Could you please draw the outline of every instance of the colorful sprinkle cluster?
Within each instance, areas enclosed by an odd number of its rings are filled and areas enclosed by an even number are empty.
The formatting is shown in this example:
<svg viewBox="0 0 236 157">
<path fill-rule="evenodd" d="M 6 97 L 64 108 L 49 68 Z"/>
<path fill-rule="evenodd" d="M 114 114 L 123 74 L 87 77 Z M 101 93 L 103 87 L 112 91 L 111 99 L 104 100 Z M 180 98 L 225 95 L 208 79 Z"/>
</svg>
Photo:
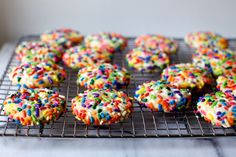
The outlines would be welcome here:
<svg viewBox="0 0 236 157">
<path fill-rule="evenodd" d="M 234 76 L 231 75 L 227 76 L 219 76 L 217 79 L 217 88 L 221 91 L 225 93 L 230 93 L 236 96 L 236 75 Z"/>
<path fill-rule="evenodd" d="M 90 66 L 101 63 L 107 63 L 111 62 L 112 56 L 113 55 L 109 53 L 104 51 L 103 52 L 99 51 L 89 48 L 87 48 L 83 46 L 76 46 L 69 49 L 65 52 L 63 56 L 63 60 L 64 64 L 71 68 L 76 69 L 85 67 Z"/>
<path fill-rule="evenodd" d="M 112 65 L 108 63 L 102 63 L 104 64 L 90 66 L 82 68 L 80 71 L 79 69 L 77 83 L 89 89 L 93 89 L 112 88 L 117 88 L 115 89 L 121 88 L 128 85 L 130 81 L 130 76 L 129 72 L 125 69 L 117 65 Z"/>
<path fill-rule="evenodd" d="M 199 66 L 211 72 L 216 76 L 222 75 L 223 74 L 230 70 L 229 63 L 230 61 L 234 63 L 236 63 L 235 57 L 235 53 L 232 51 L 228 49 L 212 48 L 198 48 L 193 55 L 193 64 L 197 66 Z"/>
<path fill-rule="evenodd" d="M 158 50 L 165 53 L 170 54 L 175 54 L 178 48 L 178 44 L 177 42 L 166 37 L 161 35 L 142 35 L 138 37 L 137 37 L 135 41 L 135 45 L 138 47 L 142 47 L 153 50 Z"/>
<path fill-rule="evenodd" d="M 166 54 L 158 50 L 153 50 L 139 47 L 132 50 L 127 54 L 126 55 L 126 59 L 130 67 L 133 68 L 138 71 L 147 72 L 151 72 L 159 70 L 157 69 L 162 69 L 166 67 L 170 62 L 169 56 Z"/>
<path fill-rule="evenodd" d="M 200 67 L 194 66 L 193 64 L 187 63 L 182 63 L 178 64 L 172 65 L 163 70 L 162 75 L 162 79 L 179 88 L 189 88 L 194 89 L 192 88 L 201 89 L 207 84 L 211 84 L 213 81 L 213 79 L 211 75 L 207 71 Z"/>
<path fill-rule="evenodd" d="M 41 35 L 41 39 L 42 41 L 47 43 L 52 44 L 57 43 L 55 44 L 60 45 L 64 47 L 65 48 L 69 48 L 76 45 L 80 44 L 83 40 L 84 37 L 77 31 L 72 29 L 66 28 L 61 28 L 63 29 L 59 29 L 48 31 L 46 32 Z"/>
<path fill-rule="evenodd" d="M 79 95 L 72 99 L 72 112 L 78 120 L 82 121 L 83 122 L 88 125 L 104 125 L 108 124 L 117 123 L 124 120 L 125 119 L 131 114 L 133 105 L 130 97 L 128 97 L 125 93 L 121 91 L 117 91 L 113 89 L 106 89 L 98 90 L 94 89 L 92 90 L 88 90 L 78 94 Z"/>
<path fill-rule="evenodd" d="M 44 61 L 47 62 L 58 63 L 61 61 L 62 53 L 64 52 L 64 48 L 58 45 L 51 45 L 38 41 L 31 41 L 29 42 L 23 42 L 17 46 L 16 50 L 15 51 L 17 55 L 19 60 L 21 60 L 21 62 L 37 62 L 39 63 Z"/>
<path fill-rule="evenodd" d="M 66 74 L 65 70 L 61 67 L 55 64 L 48 63 L 44 62 L 38 63 L 31 62 L 29 63 L 23 63 L 11 69 L 9 73 L 9 77 L 13 84 L 18 84 L 22 85 L 24 84 L 28 86 L 30 88 L 42 88 L 47 87 L 58 86 L 59 84 L 60 83 L 65 80 L 66 76 Z"/>
<path fill-rule="evenodd" d="M 9 118 L 14 120 L 17 124 L 20 124 L 28 126 L 38 125 L 42 125 L 51 121 L 53 121 L 59 118 L 59 117 L 65 110 L 66 103 L 65 102 L 65 97 L 52 90 L 46 89 L 35 89 L 21 88 L 18 92 L 7 97 L 5 101 L 4 102 L 4 109 L 3 107 L 4 112 Z"/>
<path fill-rule="evenodd" d="M 179 110 L 185 108 L 187 108 L 191 100 L 191 94 L 188 89 L 178 89 L 178 88 L 163 81 L 151 81 L 138 86 L 137 90 L 135 92 L 135 98 L 140 104 L 145 106 L 149 108 L 154 111 L 161 111 L 168 112 L 173 111 L 177 109 Z"/>
<path fill-rule="evenodd" d="M 113 53 L 117 51 L 121 51 L 125 49 L 127 45 L 127 39 L 120 34 L 114 33 L 115 32 L 109 33 L 105 32 L 101 32 L 97 34 L 88 35 L 85 39 L 85 43 L 87 47 L 103 52 L 101 51 L 107 51 L 111 53 Z"/>
<path fill-rule="evenodd" d="M 236 98 L 229 93 L 217 92 L 214 94 L 207 94 L 204 96 L 199 98 L 199 100 L 197 104 L 197 110 L 201 115 L 201 116 L 205 118 L 206 121 L 210 122 L 214 125 L 218 126 L 222 126 L 226 128 L 229 127 L 230 127 L 236 124 Z"/>
<path fill-rule="evenodd" d="M 217 34 L 212 32 L 207 32 L 201 31 L 203 32 L 198 32 L 188 33 L 185 37 L 185 41 L 190 47 L 194 48 L 207 47 L 209 48 L 216 47 L 224 49 L 228 47 L 228 41 L 220 35 Z"/>
</svg>

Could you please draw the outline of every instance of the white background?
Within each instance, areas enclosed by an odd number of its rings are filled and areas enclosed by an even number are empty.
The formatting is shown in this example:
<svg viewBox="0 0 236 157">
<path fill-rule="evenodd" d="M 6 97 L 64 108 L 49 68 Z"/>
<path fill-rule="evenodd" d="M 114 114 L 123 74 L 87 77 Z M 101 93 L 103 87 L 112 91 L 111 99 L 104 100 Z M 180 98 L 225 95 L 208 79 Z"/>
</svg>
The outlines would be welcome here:
<svg viewBox="0 0 236 157">
<path fill-rule="evenodd" d="M 34 34 L 39 34 L 45 30 L 60 27 L 71 27 L 79 30 L 84 34 L 101 31 L 115 31 L 123 34 L 132 36 L 147 33 L 157 33 L 177 37 L 183 37 L 187 32 L 201 30 L 209 30 L 217 32 L 228 37 L 236 37 L 236 0 L 0 0 L 0 41 L 6 41 L 18 38 L 23 35 Z"/>
</svg>

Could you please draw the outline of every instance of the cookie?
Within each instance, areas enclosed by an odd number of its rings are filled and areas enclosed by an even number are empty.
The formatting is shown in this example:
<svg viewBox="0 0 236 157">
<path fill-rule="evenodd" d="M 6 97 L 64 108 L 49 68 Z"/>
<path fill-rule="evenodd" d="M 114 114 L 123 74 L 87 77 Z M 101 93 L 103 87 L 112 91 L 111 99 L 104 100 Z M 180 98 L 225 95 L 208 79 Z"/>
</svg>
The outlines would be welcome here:
<svg viewBox="0 0 236 157">
<path fill-rule="evenodd" d="M 40 41 L 32 41 L 26 42 L 26 41 L 21 43 L 17 46 L 15 51 L 17 55 L 17 58 L 23 62 L 41 62 L 45 61 L 47 62 L 58 63 L 60 62 L 62 57 L 62 53 L 64 52 L 64 48 L 58 45 L 51 45 L 44 43 Z"/>
<path fill-rule="evenodd" d="M 156 50 L 156 49 L 161 51 L 162 52 L 169 54 L 173 54 L 177 52 L 178 46 L 178 45 L 177 41 L 171 39 L 161 35 L 142 35 L 138 37 L 137 37 L 135 41 L 136 48 L 137 47 L 142 47 L 147 48 L 152 50 Z"/>
<path fill-rule="evenodd" d="M 63 29 L 59 29 L 48 31 L 47 31 L 40 36 L 40 37 L 42 41 L 47 43 L 52 44 L 57 43 L 55 44 L 60 45 L 64 47 L 65 48 L 69 48 L 76 45 L 80 44 L 83 40 L 84 36 L 79 33 L 81 32 L 72 29 L 66 28 L 61 28 Z"/>
<path fill-rule="evenodd" d="M 207 94 L 204 96 L 199 98 L 199 100 L 197 104 L 197 110 L 205 120 L 211 123 L 213 124 L 211 125 L 222 126 L 226 128 L 233 126 L 234 124 L 235 126 L 236 118 L 236 102 L 235 97 L 229 94 L 230 93 L 217 92 L 215 93 Z"/>
<path fill-rule="evenodd" d="M 134 97 L 139 103 L 140 104 L 145 106 L 150 109 L 154 111 L 161 111 L 168 112 L 185 108 L 187 108 L 189 104 L 191 101 L 191 94 L 188 89 L 178 89 L 178 88 L 163 81 L 151 81 L 140 85 L 139 85 L 135 92 L 135 96 Z"/>
<path fill-rule="evenodd" d="M 212 77 L 207 71 L 200 67 L 194 66 L 193 64 L 187 63 L 182 63 L 178 64 L 172 65 L 163 70 L 161 78 L 166 81 L 173 85 L 174 85 L 179 88 L 183 88 L 198 89 L 202 89 L 205 85 L 209 85 L 214 81 Z"/>
<path fill-rule="evenodd" d="M 104 51 L 103 52 L 95 50 L 96 49 L 87 48 L 84 46 L 76 46 L 69 49 L 65 52 L 63 56 L 63 60 L 64 64 L 71 68 L 76 69 L 77 69 L 102 63 L 110 63 L 113 56 L 109 53 Z"/>
<path fill-rule="evenodd" d="M 191 47 L 192 48 L 208 47 L 209 48 L 216 47 L 221 48 L 223 49 L 228 48 L 228 42 L 225 38 L 218 34 L 212 32 L 208 32 L 200 31 L 201 32 L 196 32 L 188 33 L 185 37 L 185 43 Z"/>
<path fill-rule="evenodd" d="M 138 71 L 145 72 L 151 72 L 158 71 L 158 69 L 162 69 L 166 67 L 170 62 L 169 56 L 166 54 L 158 50 L 152 50 L 144 48 L 138 47 L 139 48 L 135 48 L 128 53 L 126 55 L 126 60 L 128 64 L 129 67 Z"/>
<path fill-rule="evenodd" d="M 232 76 L 228 75 L 229 76 L 219 76 L 217 79 L 217 88 L 221 91 L 225 93 L 229 93 L 236 96 L 236 75 Z"/>
<path fill-rule="evenodd" d="M 47 87 L 58 86 L 61 82 L 65 80 L 66 76 L 66 74 L 65 70 L 61 67 L 55 64 L 48 63 L 44 62 L 38 63 L 31 62 L 29 63 L 23 63 L 11 69 L 9 73 L 9 77 L 13 84 L 17 84 L 22 85 L 24 84 L 30 88 L 40 88 Z"/>
<path fill-rule="evenodd" d="M 38 89 L 24 88 L 20 88 L 19 91 L 11 95 L 6 98 L 3 104 L 3 109 L 6 116 L 7 114 L 9 118 L 12 119 L 18 124 L 29 126 L 38 125 L 42 125 L 49 122 L 57 120 L 61 114 L 65 111 L 66 102 L 65 97 L 56 92 L 52 90 L 46 89 Z"/>
<path fill-rule="evenodd" d="M 105 32 L 101 32 L 97 34 L 88 35 L 85 39 L 85 43 L 87 47 L 92 48 L 99 51 L 107 51 L 111 53 L 113 53 L 117 51 L 121 51 L 125 49 L 127 45 L 127 39 L 120 34 L 112 32 L 112 33 Z"/>
<path fill-rule="evenodd" d="M 77 83 L 78 84 L 81 86 L 83 86 L 89 89 L 95 89 L 110 88 L 114 88 L 116 89 L 121 88 L 128 85 L 130 81 L 130 76 L 129 72 L 125 69 L 117 65 L 112 65 L 108 63 L 102 63 L 104 64 L 90 66 L 82 68 L 80 71 L 79 69 Z"/>
<path fill-rule="evenodd" d="M 121 122 L 122 121 L 127 118 L 131 114 L 133 105 L 130 97 L 128 97 L 125 93 L 121 91 L 117 91 L 114 89 L 104 89 L 98 90 L 94 89 L 92 90 L 88 90 L 78 94 L 75 98 L 72 99 L 72 112 L 75 116 L 75 118 L 83 122 L 88 125 L 104 125 Z"/>
<path fill-rule="evenodd" d="M 232 51 L 228 49 L 212 48 L 198 48 L 193 55 L 192 60 L 193 58 L 193 64 L 197 66 L 199 66 L 211 72 L 216 76 L 222 75 L 223 74 L 230 69 L 230 61 L 235 62 L 235 52 Z"/>
</svg>

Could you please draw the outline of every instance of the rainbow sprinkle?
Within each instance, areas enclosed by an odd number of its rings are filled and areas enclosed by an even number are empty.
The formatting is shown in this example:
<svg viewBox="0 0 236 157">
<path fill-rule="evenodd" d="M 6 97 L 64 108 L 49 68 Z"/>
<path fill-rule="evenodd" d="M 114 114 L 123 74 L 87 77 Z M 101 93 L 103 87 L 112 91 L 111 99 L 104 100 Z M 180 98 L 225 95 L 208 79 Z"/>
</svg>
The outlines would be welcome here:
<svg viewBox="0 0 236 157">
<path fill-rule="evenodd" d="M 17 92 L 7 97 L 5 101 L 4 102 L 4 107 L 3 109 L 6 116 L 7 114 L 9 118 L 12 119 L 18 124 L 29 126 L 38 125 L 42 125 L 51 121 L 58 119 L 61 114 L 65 111 L 66 102 L 65 101 L 65 97 L 52 90 L 46 89 L 36 89 L 26 88 L 22 88 Z"/>
<path fill-rule="evenodd" d="M 221 91 L 225 93 L 230 93 L 234 95 L 235 97 L 236 95 L 236 75 L 234 76 L 231 75 L 227 76 L 219 76 L 217 79 L 217 88 Z"/>
<path fill-rule="evenodd" d="M 114 33 L 115 32 L 109 33 L 105 32 L 101 32 L 97 34 L 92 34 L 87 36 L 85 39 L 85 43 L 87 47 L 94 49 L 98 51 L 107 51 L 111 53 L 113 53 L 117 51 L 121 51 L 125 49 L 127 45 L 127 39 L 120 34 Z"/>
<path fill-rule="evenodd" d="M 103 63 L 103 64 L 85 67 L 79 70 L 78 75 L 77 83 L 89 89 L 93 89 L 112 88 L 121 88 L 128 85 L 130 81 L 130 75 L 127 70 L 117 65 L 112 65 L 107 63 Z"/>
<path fill-rule="evenodd" d="M 144 48 L 139 47 L 132 50 L 127 54 L 126 55 L 126 59 L 130 67 L 138 71 L 145 72 L 151 72 L 158 71 L 158 69 L 162 69 L 166 67 L 170 62 L 169 56 L 166 54 L 158 50 L 152 50 Z"/>
<path fill-rule="evenodd" d="M 181 63 L 179 64 L 172 65 L 163 70 L 161 78 L 166 81 L 173 85 L 174 85 L 179 88 L 189 88 L 194 89 L 192 88 L 201 89 L 207 84 L 209 85 L 214 81 L 210 73 L 200 67 L 194 66 L 193 64 L 187 63 Z"/>
<path fill-rule="evenodd" d="M 30 88 L 42 88 L 47 87 L 58 86 L 61 82 L 65 80 L 66 76 L 66 74 L 65 70 L 61 67 L 55 64 L 43 62 L 39 63 L 29 62 L 31 63 L 23 63 L 18 66 L 15 67 L 10 70 L 9 75 L 10 80 L 15 84 L 23 85 L 24 84 L 28 86 Z"/>
<path fill-rule="evenodd" d="M 65 48 L 69 48 L 76 45 L 80 44 L 83 40 L 84 37 L 77 31 L 72 29 L 66 28 L 63 28 L 54 30 L 48 31 L 44 32 L 46 33 L 41 34 L 41 40 L 44 42 L 51 44 L 55 44 L 63 46 Z"/>
<path fill-rule="evenodd" d="M 72 112 L 78 120 L 79 120 L 83 122 L 88 125 L 105 125 L 115 123 L 117 123 L 126 119 L 131 113 L 133 104 L 130 97 L 128 97 L 125 93 L 121 91 L 117 91 L 114 89 L 104 89 L 100 90 L 92 89 L 93 90 L 88 90 L 78 94 L 75 98 L 72 99 Z"/>
<path fill-rule="evenodd" d="M 185 37 L 185 43 L 191 47 L 192 48 L 209 47 L 209 48 L 216 47 L 224 49 L 228 47 L 228 41 L 220 35 L 212 32 L 207 32 L 202 31 L 198 32 L 188 33 Z"/>
<path fill-rule="evenodd" d="M 193 64 L 197 66 L 199 66 L 211 72 L 216 76 L 217 76 L 221 75 L 225 73 L 229 73 L 231 70 L 233 74 L 233 69 L 235 69 L 236 67 L 234 63 L 236 63 L 235 52 L 232 51 L 228 49 L 212 48 L 198 48 L 193 55 Z M 232 62 L 233 64 L 230 63 Z"/>
<path fill-rule="evenodd" d="M 18 59 L 25 63 L 26 62 L 38 62 L 38 63 L 42 62 L 46 62 L 59 63 L 61 60 L 62 55 L 64 52 L 64 48 L 58 45 L 51 45 L 38 41 L 30 41 L 28 42 L 23 42 L 17 46 L 15 51 Z"/>
<path fill-rule="evenodd" d="M 178 43 L 174 40 L 172 40 L 164 36 L 160 35 L 142 35 L 138 37 L 137 37 L 135 41 L 135 45 L 138 47 L 142 47 L 153 50 L 158 50 L 167 54 L 172 54 L 176 53 L 176 52 L 178 48 Z"/>
<path fill-rule="evenodd" d="M 152 81 L 139 85 L 135 92 L 135 94 L 134 98 L 138 101 L 140 105 L 143 105 L 149 108 L 154 111 L 161 111 L 168 112 L 173 111 L 178 109 L 179 110 L 184 108 L 188 108 L 188 106 L 191 101 L 191 94 L 188 89 L 178 89 L 178 88 L 163 81 Z"/>
<path fill-rule="evenodd" d="M 236 122 L 236 97 L 233 96 L 229 93 L 217 92 L 215 93 L 207 94 L 204 96 L 199 98 L 199 100 L 197 104 L 197 110 L 201 115 L 201 116 L 205 118 L 206 121 L 210 122 L 214 125 L 218 126 L 222 126 L 226 128 L 233 126 Z"/>
<path fill-rule="evenodd" d="M 85 67 L 95 65 L 95 64 L 106 63 L 111 62 L 112 56 L 113 58 L 112 54 L 109 53 L 104 51 L 102 52 L 89 48 L 84 47 L 86 46 L 76 46 L 69 49 L 65 52 L 63 56 L 63 60 L 64 64 L 71 68 L 76 69 Z"/>
</svg>

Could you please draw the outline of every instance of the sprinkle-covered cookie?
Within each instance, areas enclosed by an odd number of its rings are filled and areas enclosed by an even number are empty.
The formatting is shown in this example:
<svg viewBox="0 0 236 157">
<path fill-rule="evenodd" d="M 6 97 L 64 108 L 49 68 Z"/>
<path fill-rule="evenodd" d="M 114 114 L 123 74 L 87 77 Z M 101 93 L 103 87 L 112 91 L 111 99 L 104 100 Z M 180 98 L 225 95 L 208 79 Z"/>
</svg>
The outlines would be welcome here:
<svg viewBox="0 0 236 157">
<path fill-rule="evenodd" d="M 127 39 L 120 34 L 114 33 L 115 32 L 109 33 L 105 32 L 101 32 L 97 34 L 88 35 L 85 39 L 85 43 L 87 47 L 92 48 L 99 51 L 107 51 L 111 53 L 114 53 L 116 51 L 121 51 L 125 49 L 127 45 Z"/>
<path fill-rule="evenodd" d="M 192 48 L 209 47 L 216 47 L 224 49 L 228 47 L 228 41 L 220 35 L 212 32 L 207 32 L 201 31 L 203 32 L 198 32 L 188 33 L 185 37 L 185 43 L 191 47 Z"/>
<path fill-rule="evenodd" d="M 103 51 L 104 52 L 99 51 L 89 48 L 87 48 L 83 46 L 76 46 L 69 49 L 65 52 L 63 56 L 63 60 L 64 64 L 71 68 L 76 69 L 77 69 L 102 63 L 107 63 L 111 62 L 112 56 L 110 53 Z"/>
<path fill-rule="evenodd" d="M 84 36 L 80 34 L 80 32 L 75 30 L 66 28 L 61 28 L 63 29 L 59 29 L 48 31 L 47 31 L 41 35 L 41 39 L 42 41 L 50 44 L 54 44 L 55 43 L 64 47 L 65 48 L 69 48 L 76 45 L 80 44 L 83 40 Z"/>
<path fill-rule="evenodd" d="M 201 116 L 205 118 L 206 121 L 210 122 L 214 125 L 218 126 L 222 126 L 226 128 L 235 125 L 236 121 L 236 102 L 235 97 L 228 93 L 218 92 L 214 93 L 216 94 L 207 94 L 199 99 L 198 103 L 197 104 L 197 110 L 201 115 Z"/>
<path fill-rule="evenodd" d="M 232 94 L 236 96 L 236 75 L 233 76 L 231 75 L 227 76 L 219 76 L 217 79 L 217 88 L 221 91 L 225 93 L 229 93 Z"/>
<path fill-rule="evenodd" d="M 47 62 L 58 63 L 61 61 L 62 53 L 64 52 L 64 48 L 58 45 L 51 45 L 38 41 L 31 41 L 27 42 L 23 42 L 17 46 L 15 51 L 17 55 L 17 58 L 23 62 L 41 62 L 45 61 Z"/>
<path fill-rule="evenodd" d="M 187 63 L 182 63 L 178 64 L 172 65 L 163 70 L 162 75 L 162 79 L 179 88 L 191 88 L 202 89 L 207 83 L 208 85 L 211 84 L 213 82 L 213 78 L 212 77 L 207 71 L 200 67 L 194 66 L 193 64 Z"/>
<path fill-rule="evenodd" d="M 22 88 L 17 92 L 9 96 L 7 96 L 6 100 L 4 102 L 4 109 L 3 107 L 4 112 L 9 118 L 14 120 L 17 124 L 20 124 L 28 126 L 38 125 L 42 125 L 49 122 L 57 120 L 61 114 L 65 111 L 65 106 L 66 104 L 65 97 L 56 92 L 52 90 L 46 89 L 36 89 L 26 88 Z"/>
<path fill-rule="evenodd" d="M 92 90 L 88 90 L 78 94 L 75 98 L 72 99 L 72 113 L 75 115 L 76 119 L 77 119 L 83 122 L 88 125 L 104 125 L 121 122 L 122 121 L 127 118 L 131 114 L 133 105 L 130 97 L 128 97 L 125 93 L 121 91 L 117 91 L 114 89 L 106 89 L 98 90 L 94 89 Z"/>
<path fill-rule="evenodd" d="M 166 54 L 158 50 L 154 50 L 138 47 L 139 48 L 135 48 L 132 50 L 127 54 L 126 55 L 126 59 L 129 66 L 130 67 L 138 71 L 147 72 L 151 72 L 159 70 L 157 69 L 162 69 L 166 67 L 170 62 L 169 56 Z"/>
<path fill-rule="evenodd" d="M 168 112 L 179 109 L 187 108 L 191 100 L 191 94 L 188 89 L 178 89 L 178 88 L 163 81 L 150 81 L 152 82 L 145 83 L 141 85 L 139 85 L 135 92 L 135 98 L 140 104 L 145 106 L 149 108 L 154 111 L 161 111 Z"/>
<path fill-rule="evenodd" d="M 108 63 L 102 63 L 104 64 L 90 66 L 82 68 L 80 71 L 79 69 L 77 83 L 89 89 L 93 89 L 112 88 L 121 88 L 128 85 L 130 81 L 130 76 L 129 72 L 125 69 L 117 65 L 112 65 Z"/>
<path fill-rule="evenodd" d="M 17 84 L 22 85 L 24 84 L 30 88 L 40 88 L 47 87 L 58 86 L 61 82 L 65 80 L 66 76 L 66 74 L 65 70 L 61 67 L 55 64 L 48 63 L 44 62 L 38 63 L 31 62 L 29 63 L 23 63 L 11 69 L 9 73 L 9 77 L 13 84 Z"/>
<path fill-rule="evenodd" d="M 168 54 L 172 54 L 176 53 L 177 49 L 178 49 L 178 45 L 176 41 L 168 38 L 164 36 L 160 35 L 142 35 L 138 37 L 137 37 L 135 41 L 135 45 L 138 47 L 142 47 L 154 50 L 160 50 L 160 51 Z"/>
<path fill-rule="evenodd" d="M 217 76 L 221 75 L 230 70 L 230 61 L 235 62 L 235 52 L 232 51 L 228 49 L 212 48 L 198 48 L 193 55 L 193 64 L 197 66 L 199 66 L 211 72 L 216 76 Z"/>
</svg>

